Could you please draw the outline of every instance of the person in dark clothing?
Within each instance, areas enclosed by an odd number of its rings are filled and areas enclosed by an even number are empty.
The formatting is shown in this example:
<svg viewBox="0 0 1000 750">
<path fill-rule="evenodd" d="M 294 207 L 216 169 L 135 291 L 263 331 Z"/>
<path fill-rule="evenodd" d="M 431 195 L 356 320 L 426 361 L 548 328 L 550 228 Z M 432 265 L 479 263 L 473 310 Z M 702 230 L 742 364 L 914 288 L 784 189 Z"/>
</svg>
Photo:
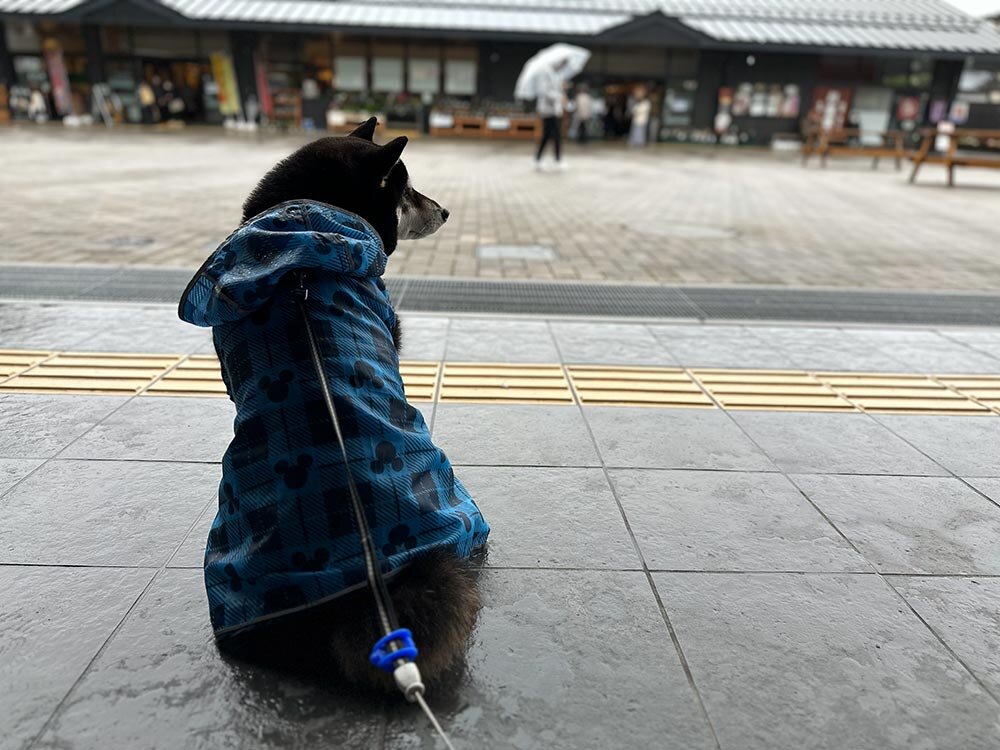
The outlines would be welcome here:
<svg viewBox="0 0 1000 750">
<path fill-rule="evenodd" d="M 542 171 L 542 155 L 547 144 L 552 140 L 557 166 L 561 166 L 561 124 L 564 107 L 564 97 L 560 72 L 567 62 L 562 60 L 550 69 L 542 73 L 538 82 L 537 113 L 542 121 L 543 129 L 541 138 L 535 159 L 535 166 L 537 170 Z"/>
<path fill-rule="evenodd" d="M 556 116 L 548 116 L 542 118 L 543 129 L 542 135 L 536 155 L 536 165 L 540 165 L 543 153 L 546 146 L 551 139 L 553 146 L 556 163 L 559 163 L 561 159 L 561 118 Z"/>
</svg>

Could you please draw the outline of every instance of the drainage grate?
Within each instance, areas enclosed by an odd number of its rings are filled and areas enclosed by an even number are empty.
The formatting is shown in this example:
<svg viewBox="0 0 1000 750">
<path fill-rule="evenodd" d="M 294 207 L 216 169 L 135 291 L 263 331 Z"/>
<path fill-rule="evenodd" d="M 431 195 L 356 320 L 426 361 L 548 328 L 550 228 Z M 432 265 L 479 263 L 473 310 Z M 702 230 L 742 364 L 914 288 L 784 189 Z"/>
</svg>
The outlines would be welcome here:
<svg viewBox="0 0 1000 750">
<path fill-rule="evenodd" d="M 662 286 L 638 286 L 607 284 L 559 283 L 522 281 L 490 281 L 416 278 L 407 279 L 402 298 L 396 301 L 401 311 L 413 311 L 520 314 L 674 318 L 694 319 L 704 316 L 677 288 Z"/>
<path fill-rule="evenodd" d="M 488 403 L 493 402 L 507 402 L 553 404 L 573 404 L 573 397 L 561 365 L 527 365 L 460 363 L 445 363 L 439 397 L 440 402 Z"/>
<path fill-rule="evenodd" d="M 399 310 L 449 313 L 562 315 L 600 317 L 678 318 L 708 320 L 751 320 L 935 325 L 1000 325 L 1000 294 L 932 293 L 756 287 L 688 287 L 642 284 L 506 281 L 390 276 L 385 282 Z M 0 265 L 0 299 L 99 300 L 176 304 L 194 270 L 177 269 Z"/>
<path fill-rule="evenodd" d="M 1000 295 L 958 293 L 918 293 L 876 290 L 871 291 L 767 288 L 736 288 L 684 287 L 683 292 L 686 298 L 701 311 L 704 318 L 724 320 L 760 320 L 816 322 L 874 323 L 918 325 L 1000 325 Z"/>
<path fill-rule="evenodd" d="M 568 371 L 576 393 L 582 404 L 590 405 L 621 405 L 714 408 L 714 404 L 684 370 L 673 368 L 659 368 L 587 366 L 568 366 Z"/>
</svg>

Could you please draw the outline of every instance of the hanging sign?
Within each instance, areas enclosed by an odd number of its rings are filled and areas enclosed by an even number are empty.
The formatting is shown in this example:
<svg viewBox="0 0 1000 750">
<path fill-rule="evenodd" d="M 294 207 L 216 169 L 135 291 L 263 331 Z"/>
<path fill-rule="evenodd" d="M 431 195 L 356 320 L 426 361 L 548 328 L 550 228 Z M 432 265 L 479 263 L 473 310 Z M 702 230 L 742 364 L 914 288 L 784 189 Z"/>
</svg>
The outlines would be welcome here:
<svg viewBox="0 0 1000 750">
<path fill-rule="evenodd" d="M 215 52 L 210 55 L 212 74 L 218 87 L 219 112 L 225 116 L 240 115 L 241 109 L 237 84 L 231 56 L 224 52 Z"/>
</svg>

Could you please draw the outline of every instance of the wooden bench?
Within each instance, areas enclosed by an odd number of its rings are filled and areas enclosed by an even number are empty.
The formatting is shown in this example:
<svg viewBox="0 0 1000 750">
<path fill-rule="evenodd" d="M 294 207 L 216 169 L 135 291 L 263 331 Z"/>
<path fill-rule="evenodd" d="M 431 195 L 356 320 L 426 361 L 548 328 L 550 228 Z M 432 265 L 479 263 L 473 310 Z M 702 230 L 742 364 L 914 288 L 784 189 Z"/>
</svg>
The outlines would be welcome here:
<svg viewBox="0 0 1000 750">
<path fill-rule="evenodd" d="M 922 132 L 923 139 L 920 148 L 912 155 L 913 169 L 909 179 L 910 184 L 914 182 L 922 164 L 941 164 L 947 168 L 947 183 L 949 187 L 954 187 L 954 170 L 955 166 L 992 169 L 1000 169 L 1000 151 L 996 145 L 989 145 L 993 150 L 992 154 L 979 151 L 958 152 L 960 142 L 976 141 L 979 146 L 984 141 L 993 141 L 1000 145 L 1000 130 L 982 130 L 956 129 L 951 132 L 946 132 L 935 129 L 927 129 Z M 938 137 L 945 137 L 949 139 L 948 148 L 942 152 L 934 151 L 933 147 Z"/>
<path fill-rule="evenodd" d="M 876 133 L 855 128 L 849 129 L 813 130 L 808 133 L 802 149 L 802 165 L 806 166 L 810 155 L 819 154 L 821 166 L 825 168 L 828 156 L 840 156 L 873 158 L 872 169 L 877 168 L 880 159 L 884 157 L 894 159 L 897 170 L 901 169 L 902 161 L 907 155 L 905 144 L 906 132 L 895 130 Z M 863 136 L 879 136 L 880 142 L 877 146 L 862 144 Z"/>
</svg>

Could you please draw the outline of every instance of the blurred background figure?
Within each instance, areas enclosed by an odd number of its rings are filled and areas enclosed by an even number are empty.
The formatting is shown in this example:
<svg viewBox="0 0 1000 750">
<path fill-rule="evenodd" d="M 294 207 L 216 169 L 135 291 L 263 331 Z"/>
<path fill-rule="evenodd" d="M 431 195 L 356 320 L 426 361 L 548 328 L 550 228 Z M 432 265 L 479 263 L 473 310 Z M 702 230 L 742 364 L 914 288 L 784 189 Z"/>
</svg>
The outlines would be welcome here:
<svg viewBox="0 0 1000 750">
<path fill-rule="evenodd" d="M 536 111 L 542 122 L 542 132 L 535 158 L 535 168 L 540 171 L 543 167 L 542 160 L 546 145 L 551 141 L 553 145 L 554 157 L 557 166 L 561 166 L 561 126 L 564 107 L 563 78 L 561 74 L 567 63 L 565 59 L 561 59 L 552 66 L 544 68 L 539 72 L 536 81 L 537 92 Z"/>
<path fill-rule="evenodd" d="M 49 110 L 45 95 L 39 88 L 34 88 L 31 92 L 27 110 L 29 119 L 39 122 L 44 122 L 48 120 L 49 116 Z"/>
<path fill-rule="evenodd" d="M 586 144 L 588 139 L 588 132 L 594 109 L 594 103 L 587 84 L 579 84 L 577 90 L 574 100 L 574 107 L 572 131 L 580 144 Z"/>
<path fill-rule="evenodd" d="M 542 130 L 535 160 L 536 169 L 542 170 L 542 158 L 547 143 L 552 142 L 557 166 L 561 166 L 561 148 L 562 120 L 566 105 L 564 89 L 568 81 L 581 72 L 591 56 L 590 51 L 573 45 L 558 43 L 542 49 L 525 62 L 516 82 L 514 93 L 516 99 L 534 101 L 536 113 L 542 122 Z"/>
<path fill-rule="evenodd" d="M 141 120 L 143 124 L 151 124 L 158 120 L 158 112 L 156 108 L 156 98 L 151 85 L 146 80 L 142 80 L 137 87 L 137 94 L 141 111 Z"/>
<path fill-rule="evenodd" d="M 642 86 L 635 88 L 635 97 L 631 107 L 631 123 L 629 139 L 629 145 L 634 148 L 642 148 L 646 145 L 648 126 L 651 110 L 651 105 L 646 88 Z"/>
</svg>

